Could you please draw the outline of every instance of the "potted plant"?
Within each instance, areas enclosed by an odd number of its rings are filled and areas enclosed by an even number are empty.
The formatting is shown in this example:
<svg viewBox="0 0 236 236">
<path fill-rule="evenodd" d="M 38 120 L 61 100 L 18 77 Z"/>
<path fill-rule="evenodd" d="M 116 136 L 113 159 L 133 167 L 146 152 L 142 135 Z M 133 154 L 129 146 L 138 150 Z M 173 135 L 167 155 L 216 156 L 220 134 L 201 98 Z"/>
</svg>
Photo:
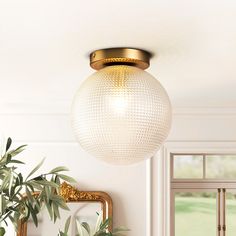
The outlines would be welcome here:
<svg viewBox="0 0 236 236">
<path fill-rule="evenodd" d="M 23 145 L 15 149 L 10 149 L 12 142 L 11 138 L 8 138 L 4 152 L 0 157 L 0 232 L 0 236 L 5 235 L 4 222 L 7 226 L 7 221 L 9 221 L 14 225 L 16 232 L 19 221 L 26 221 L 31 217 L 35 225 L 38 226 L 38 215 L 41 209 L 46 205 L 46 207 L 51 219 L 55 222 L 60 216 L 60 208 L 68 210 L 65 200 L 58 194 L 61 181 L 75 182 L 74 179 L 61 173 L 69 170 L 64 166 L 57 167 L 46 173 L 34 176 L 35 174 L 43 164 L 42 160 L 25 178 L 18 170 L 18 166 L 26 164 L 15 157 L 25 149 L 26 145 Z M 36 190 L 38 194 L 35 194 Z"/>
</svg>

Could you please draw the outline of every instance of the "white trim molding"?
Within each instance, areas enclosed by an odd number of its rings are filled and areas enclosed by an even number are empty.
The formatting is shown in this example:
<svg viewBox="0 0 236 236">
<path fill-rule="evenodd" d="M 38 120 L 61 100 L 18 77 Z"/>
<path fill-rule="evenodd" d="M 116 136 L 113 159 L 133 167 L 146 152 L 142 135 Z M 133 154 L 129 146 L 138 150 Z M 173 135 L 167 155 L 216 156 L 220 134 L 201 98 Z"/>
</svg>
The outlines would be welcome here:
<svg viewBox="0 0 236 236">
<path fill-rule="evenodd" d="M 224 107 L 216 106 L 214 107 L 173 107 L 173 115 L 176 116 L 192 116 L 190 115 L 199 116 L 208 116 L 215 115 L 219 116 L 230 115 L 236 115 L 236 107 L 234 106 Z"/>
<path fill-rule="evenodd" d="M 69 114 L 70 112 L 72 102 L 72 98 L 67 100 L 51 100 L 47 99 L 43 100 L 24 100 L 20 101 L 8 100 L 2 100 L 0 103 L 0 114 L 59 114 L 57 115 L 64 114 Z M 230 106 L 226 107 L 220 106 L 211 107 L 203 106 L 173 106 L 173 116 L 189 116 L 193 115 L 195 116 L 216 115 L 220 116 L 225 115 L 236 115 L 236 106 Z"/>
<path fill-rule="evenodd" d="M 146 235 L 148 236 L 152 236 L 152 160 L 153 158 L 146 160 Z"/>
</svg>

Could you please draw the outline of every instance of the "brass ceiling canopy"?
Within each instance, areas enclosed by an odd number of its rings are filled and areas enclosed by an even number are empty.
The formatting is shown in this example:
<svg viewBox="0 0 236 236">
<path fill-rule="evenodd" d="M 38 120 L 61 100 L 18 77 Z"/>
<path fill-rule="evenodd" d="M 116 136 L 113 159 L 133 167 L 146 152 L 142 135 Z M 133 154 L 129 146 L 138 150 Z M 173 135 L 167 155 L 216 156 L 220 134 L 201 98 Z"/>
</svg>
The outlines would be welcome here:
<svg viewBox="0 0 236 236">
<path fill-rule="evenodd" d="M 129 65 L 137 67 L 144 70 L 148 68 L 150 64 L 150 62 L 151 54 L 148 52 L 144 50 L 132 48 L 106 48 L 108 49 L 103 49 L 97 50 L 91 53 L 90 56 L 90 65 L 93 69 L 98 70 L 110 65 Z"/>
</svg>

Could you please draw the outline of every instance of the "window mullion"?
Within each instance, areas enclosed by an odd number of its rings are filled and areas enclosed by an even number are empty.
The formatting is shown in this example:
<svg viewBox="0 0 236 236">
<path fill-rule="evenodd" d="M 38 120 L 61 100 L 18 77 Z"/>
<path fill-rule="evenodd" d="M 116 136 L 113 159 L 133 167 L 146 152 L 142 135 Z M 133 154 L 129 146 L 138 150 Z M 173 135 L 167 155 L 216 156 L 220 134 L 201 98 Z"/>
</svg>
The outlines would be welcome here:
<svg viewBox="0 0 236 236">
<path fill-rule="evenodd" d="M 206 179 L 206 156 L 207 155 L 203 154 L 203 179 Z"/>
</svg>

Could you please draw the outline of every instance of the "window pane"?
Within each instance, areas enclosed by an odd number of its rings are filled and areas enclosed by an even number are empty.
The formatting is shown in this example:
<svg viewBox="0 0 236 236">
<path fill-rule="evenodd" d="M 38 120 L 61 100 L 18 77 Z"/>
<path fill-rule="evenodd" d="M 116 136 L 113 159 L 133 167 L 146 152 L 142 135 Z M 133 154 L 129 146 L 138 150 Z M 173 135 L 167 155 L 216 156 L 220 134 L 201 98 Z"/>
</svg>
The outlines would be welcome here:
<svg viewBox="0 0 236 236">
<path fill-rule="evenodd" d="M 174 155 L 174 178 L 188 179 L 199 178 L 203 178 L 203 156 L 199 155 Z"/>
<path fill-rule="evenodd" d="M 234 179 L 236 178 L 236 155 L 206 155 L 206 178 Z"/>
<path fill-rule="evenodd" d="M 226 193 L 226 218 L 227 236 L 235 236 L 236 228 L 235 219 L 236 221 L 236 193 Z"/>
<path fill-rule="evenodd" d="M 216 236 L 216 193 L 210 193 L 204 192 L 200 193 L 187 192 L 183 193 L 176 193 L 175 196 L 175 236 L 201 236 L 205 235 L 210 236 Z"/>
</svg>

